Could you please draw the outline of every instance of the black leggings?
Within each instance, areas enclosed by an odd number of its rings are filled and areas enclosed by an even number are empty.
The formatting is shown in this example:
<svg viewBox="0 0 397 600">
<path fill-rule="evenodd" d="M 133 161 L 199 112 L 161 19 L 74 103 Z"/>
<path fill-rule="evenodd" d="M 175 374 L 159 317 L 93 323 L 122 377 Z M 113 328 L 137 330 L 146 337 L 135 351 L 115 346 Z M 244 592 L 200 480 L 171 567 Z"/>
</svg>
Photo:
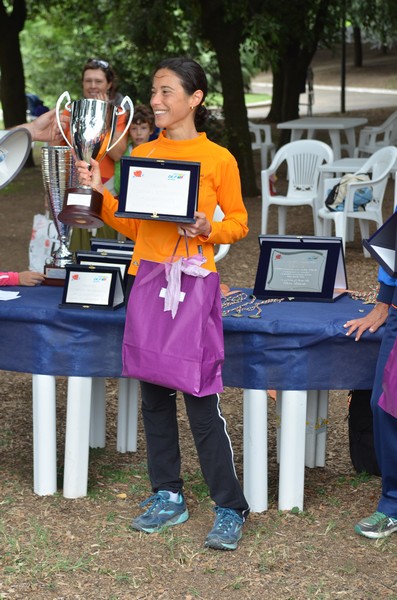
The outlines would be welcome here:
<svg viewBox="0 0 397 600">
<path fill-rule="evenodd" d="M 210 495 L 216 505 L 235 509 L 244 514 L 248 514 L 248 506 L 235 471 L 231 442 L 227 432 L 225 420 L 221 413 L 218 394 L 201 397 L 184 394 L 185 405 L 202 472 L 210 491 Z M 148 469 L 153 491 L 164 490 L 176 492 L 182 490 L 183 484 L 180 474 L 181 463 L 175 391 L 145 382 L 141 382 L 142 404 L 142 412 L 147 444 Z"/>
</svg>

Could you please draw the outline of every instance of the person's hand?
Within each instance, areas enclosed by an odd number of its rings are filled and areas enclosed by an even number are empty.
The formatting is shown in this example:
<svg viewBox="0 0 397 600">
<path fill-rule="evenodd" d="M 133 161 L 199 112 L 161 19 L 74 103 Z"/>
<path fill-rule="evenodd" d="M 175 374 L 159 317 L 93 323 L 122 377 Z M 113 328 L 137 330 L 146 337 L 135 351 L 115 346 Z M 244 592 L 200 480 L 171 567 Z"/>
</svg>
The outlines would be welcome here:
<svg viewBox="0 0 397 600">
<path fill-rule="evenodd" d="M 204 236 L 208 236 L 211 232 L 211 224 L 207 219 L 205 213 L 201 212 L 195 211 L 194 215 L 196 219 L 195 223 L 179 225 L 178 229 L 178 233 L 183 236 L 185 232 L 188 238 L 193 238 L 200 235 Z"/>
<path fill-rule="evenodd" d="M 38 272 L 28 271 L 24 271 L 19 273 L 19 285 L 24 286 L 34 286 L 39 285 L 43 282 L 45 278 L 43 274 Z"/>
<path fill-rule="evenodd" d="M 103 188 L 101 175 L 99 166 L 98 162 L 91 158 L 90 165 L 89 165 L 84 161 L 76 160 L 76 166 L 78 174 L 80 184 L 88 186 L 96 189 L 101 193 L 103 193 Z"/>
<path fill-rule="evenodd" d="M 345 333 L 348 336 L 355 332 L 355 341 L 359 341 L 363 333 L 368 330 L 371 333 L 377 332 L 380 326 L 384 324 L 388 315 L 389 305 L 379 301 L 372 310 L 364 317 L 347 321 L 343 326 L 349 330 Z"/>
<path fill-rule="evenodd" d="M 32 136 L 33 141 L 51 142 L 52 146 L 62 142 L 63 137 L 59 129 L 56 117 L 56 110 L 53 109 L 44 113 L 34 120 L 21 126 L 28 129 Z M 69 120 L 69 115 L 60 115 L 61 124 L 64 129 L 67 128 Z"/>
<path fill-rule="evenodd" d="M 95 99 L 103 101 L 109 101 L 109 93 L 108 91 L 106 92 L 97 92 L 96 94 L 92 94 L 90 97 L 90 99 Z"/>
</svg>

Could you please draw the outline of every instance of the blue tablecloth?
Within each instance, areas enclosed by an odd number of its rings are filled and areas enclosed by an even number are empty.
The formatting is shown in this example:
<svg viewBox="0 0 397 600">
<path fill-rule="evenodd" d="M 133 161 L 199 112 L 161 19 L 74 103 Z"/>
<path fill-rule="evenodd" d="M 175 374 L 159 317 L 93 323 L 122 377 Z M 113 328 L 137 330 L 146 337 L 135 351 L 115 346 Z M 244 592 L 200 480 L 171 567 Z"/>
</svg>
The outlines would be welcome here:
<svg viewBox="0 0 397 600">
<path fill-rule="evenodd" d="M 223 376 L 225 385 L 251 389 L 281 389 L 285 390 L 371 388 L 383 329 L 374 334 L 366 333 L 359 343 L 346 336 L 343 325 L 348 319 L 361 317 L 373 307 L 345 297 L 334 303 L 310 302 L 285 302 L 263 305 L 261 319 L 224 317 L 225 353 Z M 0 369 L 41 374 L 71 376 L 119 377 L 121 373 L 121 349 L 125 315 L 125 308 L 112 311 L 90 309 L 58 308 L 62 295 L 62 288 L 40 286 L 33 288 L 13 288 L 21 293 L 20 299 L 0 303 Z"/>
</svg>

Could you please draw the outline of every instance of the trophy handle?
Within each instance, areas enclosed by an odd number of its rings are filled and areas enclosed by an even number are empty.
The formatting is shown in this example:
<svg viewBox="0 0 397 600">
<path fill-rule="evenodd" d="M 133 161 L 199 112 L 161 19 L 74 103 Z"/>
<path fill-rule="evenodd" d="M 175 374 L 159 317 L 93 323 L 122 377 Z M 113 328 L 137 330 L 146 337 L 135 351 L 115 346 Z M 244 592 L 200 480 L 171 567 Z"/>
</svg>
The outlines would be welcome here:
<svg viewBox="0 0 397 600">
<path fill-rule="evenodd" d="M 125 96 L 122 101 L 119 107 L 114 108 L 112 128 L 113 129 L 114 122 L 116 118 L 126 113 L 127 112 L 123 105 L 128 104 L 129 108 L 129 116 L 128 121 L 122 135 L 110 146 L 108 146 L 107 151 L 108 153 L 112 149 L 125 134 L 129 128 L 133 118 L 134 110 L 134 106 L 132 101 L 129 96 Z M 111 135 L 109 142 L 111 141 Z"/>
<path fill-rule="evenodd" d="M 60 113 L 60 108 L 64 99 L 66 98 L 67 100 L 65 107 L 65 109 L 71 112 L 71 99 L 68 91 L 65 91 L 58 99 L 57 103 L 56 104 L 56 117 L 58 126 L 62 135 L 68 146 L 72 149 L 73 149 L 72 145 L 71 144 L 67 138 L 65 134 L 62 126 L 60 122 L 59 111 Z"/>
</svg>

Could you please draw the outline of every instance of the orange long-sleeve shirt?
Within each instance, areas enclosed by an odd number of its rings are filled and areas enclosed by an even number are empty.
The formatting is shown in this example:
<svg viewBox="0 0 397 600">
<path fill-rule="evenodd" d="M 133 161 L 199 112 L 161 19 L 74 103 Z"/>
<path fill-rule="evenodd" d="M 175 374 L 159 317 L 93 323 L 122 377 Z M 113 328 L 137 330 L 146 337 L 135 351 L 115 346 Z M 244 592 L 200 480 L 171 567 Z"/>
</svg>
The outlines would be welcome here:
<svg viewBox="0 0 397 600">
<path fill-rule="evenodd" d="M 203 253 L 207 260 L 204 267 L 216 272 L 214 257 L 214 244 L 233 243 L 245 237 L 248 232 L 248 215 L 242 199 L 240 179 L 236 160 L 228 150 L 210 141 L 203 132 L 195 139 L 178 141 L 167 139 L 162 131 L 158 139 L 138 146 L 133 151 L 131 155 L 156 159 L 183 160 L 201 163 L 198 202 L 198 211 L 203 212 L 211 223 L 212 230 L 208 237 L 200 236 L 188 239 L 189 255 L 197 254 L 198 244 L 202 246 Z M 101 216 L 105 222 L 135 242 L 133 258 L 128 273 L 135 275 L 141 259 L 163 262 L 171 256 L 179 236 L 177 230 L 178 224 L 171 222 L 132 219 L 115 217 L 114 213 L 118 210 L 118 201 L 105 189 Z M 213 214 L 218 203 L 225 215 L 224 220 L 220 222 L 213 221 Z M 178 256 L 186 254 L 185 245 L 181 243 L 177 251 Z"/>
</svg>

